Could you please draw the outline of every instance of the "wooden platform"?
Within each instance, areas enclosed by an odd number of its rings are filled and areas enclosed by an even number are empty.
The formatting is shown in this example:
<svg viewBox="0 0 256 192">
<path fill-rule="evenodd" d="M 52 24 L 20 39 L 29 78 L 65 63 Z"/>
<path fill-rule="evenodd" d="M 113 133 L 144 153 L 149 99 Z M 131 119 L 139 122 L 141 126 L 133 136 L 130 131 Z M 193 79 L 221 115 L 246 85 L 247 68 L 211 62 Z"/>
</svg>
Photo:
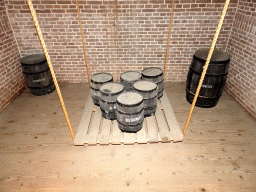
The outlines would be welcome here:
<svg viewBox="0 0 256 192">
<path fill-rule="evenodd" d="M 118 124 L 116 120 L 111 121 L 106 119 L 102 117 L 100 108 L 94 105 L 91 97 L 88 98 L 83 114 L 82 118 L 80 122 L 76 136 L 74 141 L 75 145 L 86 145 L 84 144 L 93 145 L 107 145 L 111 144 L 115 145 L 126 144 L 132 144 L 139 143 L 137 144 L 155 143 L 162 142 L 164 143 L 173 141 L 174 142 L 182 141 L 183 137 L 182 133 L 172 109 L 171 105 L 165 92 L 164 92 L 163 96 L 158 102 L 155 116 L 148 117 L 144 119 L 143 128 L 136 133 L 126 133 L 119 131 Z"/>
</svg>

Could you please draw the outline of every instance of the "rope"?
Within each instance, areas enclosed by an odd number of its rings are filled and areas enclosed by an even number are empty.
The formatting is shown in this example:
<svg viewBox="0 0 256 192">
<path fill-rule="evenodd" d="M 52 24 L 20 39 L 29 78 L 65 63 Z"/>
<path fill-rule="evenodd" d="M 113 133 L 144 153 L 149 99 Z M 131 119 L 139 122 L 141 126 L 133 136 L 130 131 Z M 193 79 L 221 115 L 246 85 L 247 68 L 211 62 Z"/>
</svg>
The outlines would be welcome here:
<svg viewBox="0 0 256 192">
<path fill-rule="evenodd" d="M 172 20 L 173 16 L 174 8 L 174 4 L 175 0 L 173 0 L 172 3 L 172 9 L 170 19 L 169 27 L 168 38 L 166 50 L 165 59 L 164 67 L 163 76 L 165 79 L 166 69 L 168 55 L 169 45 L 171 30 L 172 22 L 173 18 Z"/>
<path fill-rule="evenodd" d="M 45 43 L 40 27 L 38 22 L 37 18 L 32 2 L 32 0 L 27 0 L 31 14 L 32 15 L 35 26 L 38 33 L 39 38 L 44 52 L 45 56 L 47 60 L 48 65 L 53 79 L 56 89 L 61 105 L 66 119 L 67 125 L 68 123 L 69 130 L 71 134 L 72 139 L 74 140 L 74 135 L 70 122 L 66 109 L 61 93 L 59 87 L 54 71 L 52 65 L 47 49 Z"/>
<path fill-rule="evenodd" d="M 81 20 L 79 6 L 78 0 L 76 0 L 77 13 L 78 15 L 79 23 L 81 34 L 82 42 L 83 46 L 84 56 L 86 65 L 87 75 L 90 88 L 91 86 L 90 75 L 89 70 L 87 57 L 85 43 L 83 31 Z"/>
<path fill-rule="evenodd" d="M 183 136 L 185 136 L 186 131 L 194 109 L 194 107 L 196 103 L 197 97 L 198 99 L 199 94 L 204 78 L 210 62 L 211 57 L 215 47 L 220 31 L 228 8 L 230 0 L 226 0 L 221 16 L 219 21 L 218 26 L 216 30 L 215 36 L 214 36 L 211 47 L 209 51 L 207 59 L 203 68 L 203 71 L 200 79 L 199 84 L 197 88 L 196 93 L 194 97 L 192 105 L 187 118 L 183 132 Z"/>
<path fill-rule="evenodd" d="M 115 17 L 114 21 L 115 31 L 115 38 L 116 54 L 116 64 L 118 64 L 119 56 L 119 41 L 118 34 L 119 30 L 118 25 L 118 2 L 119 1 L 115 0 Z M 119 75 L 120 77 L 120 73 L 121 73 L 119 69 L 118 77 Z"/>
</svg>

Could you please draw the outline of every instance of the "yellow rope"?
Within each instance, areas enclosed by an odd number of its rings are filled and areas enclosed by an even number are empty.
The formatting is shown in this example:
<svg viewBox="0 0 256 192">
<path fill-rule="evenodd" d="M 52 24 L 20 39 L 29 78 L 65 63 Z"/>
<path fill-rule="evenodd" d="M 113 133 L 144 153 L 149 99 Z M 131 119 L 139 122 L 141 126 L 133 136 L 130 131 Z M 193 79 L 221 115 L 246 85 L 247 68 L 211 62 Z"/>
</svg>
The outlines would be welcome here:
<svg viewBox="0 0 256 192">
<path fill-rule="evenodd" d="M 173 18 L 172 20 L 173 16 L 174 8 L 174 4 L 175 0 L 173 0 L 172 3 L 172 9 L 170 19 L 169 27 L 168 38 L 166 51 L 165 58 L 164 69 L 163 73 L 163 77 L 165 78 L 166 70 L 167 61 L 168 55 L 169 45 L 171 30 L 172 22 Z"/>
<path fill-rule="evenodd" d="M 78 0 L 76 0 L 77 13 L 78 15 L 79 23 L 81 34 L 82 41 L 84 54 L 86 66 L 88 81 L 90 88 L 91 86 L 90 75 L 89 71 L 88 62 L 86 51 L 84 36 L 83 31 L 81 20 L 79 6 Z"/>
<path fill-rule="evenodd" d="M 44 52 L 45 56 L 47 60 L 48 65 L 53 79 L 56 89 L 61 105 L 67 122 L 72 139 L 74 140 L 74 136 L 73 132 L 68 115 L 66 109 L 61 93 L 59 87 L 54 71 L 52 65 L 47 49 L 45 44 L 43 36 L 41 32 L 41 31 L 37 18 L 32 2 L 32 0 L 27 0 L 31 14 L 32 15 L 35 26 L 38 33 L 39 38 Z"/>
<path fill-rule="evenodd" d="M 227 11 L 227 9 L 229 5 L 230 0 L 226 0 L 222 13 L 222 14 L 219 21 L 218 26 L 216 30 L 215 36 L 214 36 L 211 47 L 209 51 L 207 59 L 203 68 L 203 71 L 200 79 L 199 84 L 197 88 L 196 93 L 194 97 L 192 105 L 187 118 L 183 132 L 184 137 L 190 120 L 192 115 L 193 110 L 197 100 L 205 75 L 208 68 L 209 63 L 213 52 L 219 35 L 224 19 Z"/>
<path fill-rule="evenodd" d="M 119 1 L 115 0 L 115 17 L 114 21 L 115 33 L 115 40 L 116 52 L 117 56 L 116 57 L 116 64 L 118 64 L 119 54 L 119 48 L 118 50 L 119 46 L 119 41 L 118 34 L 119 30 L 118 25 L 118 2 Z M 120 76 L 120 71 L 119 69 L 118 76 Z"/>
</svg>

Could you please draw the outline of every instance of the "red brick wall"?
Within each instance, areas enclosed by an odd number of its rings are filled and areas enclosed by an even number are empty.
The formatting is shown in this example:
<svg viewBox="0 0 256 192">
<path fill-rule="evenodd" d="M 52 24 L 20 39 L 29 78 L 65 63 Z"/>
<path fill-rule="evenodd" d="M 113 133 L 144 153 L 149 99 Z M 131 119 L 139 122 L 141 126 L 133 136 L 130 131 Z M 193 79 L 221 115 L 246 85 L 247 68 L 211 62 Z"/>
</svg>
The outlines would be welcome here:
<svg viewBox="0 0 256 192">
<path fill-rule="evenodd" d="M 141 70 L 146 67 L 153 66 L 157 66 L 163 68 L 164 63 L 170 16 L 172 0 L 152 0 L 128 1 L 120 0 L 116 1 L 112 0 L 99 0 L 93 1 L 83 0 L 79 0 L 87 52 L 90 69 L 90 74 L 104 71 L 112 73 L 117 80 L 119 74 L 127 70 Z M 75 4 L 75 0 L 54 0 L 50 1 L 44 0 L 33 0 L 34 5 L 43 34 L 59 81 L 78 82 L 87 81 L 83 51 Z M 176 0 L 171 37 L 166 78 L 167 81 L 184 81 L 187 75 L 187 71 L 194 51 L 203 47 L 209 47 L 215 32 L 219 18 L 225 1 L 221 0 Z M 27 4 L 25 0 L 15 1 L 6 1 L 10 19 L 20 50 L 22 56 L 34 52 L 42 51 L 40 45 L 32 20 Z M 237 5 L 237 0 L 231 0 L 231 4 L 220 35 L 217 47 L 225 50 Z"/>
<path fill-rule="evenodd" d="M 83 27 L 90 70 L 90 74 L 103 71 L 112 73 L 117 81 L 120 73 L 129 70 L 141 70 L 146 67 L 155 66 L 163 68 L 165 55 L 172 0 L 142 0 L 138 1 L 132 0 L 128 1 L 100 0 L 93 1 L 89 0 L 79 0 Z M 255 115 L 255 67 L 255 13 L 255 3 L 243 0 L 231 0 L 217 44 L 217 48 L 226 50 L 233 56 L 228 77 L 227 89 L 251 113 Z M 75 0 L 33 0 L 34 5 L 45 40 L 58 80 L 70 82 L 83 82 L 87 80 L 83 51 L 75 4 Z M 176 0 L 173 21 L 166 77 L 166 81 L 185 81 L 190 63 L 195 50 L 199 48 L 210 47 L 225 0 Z M 18 44 L 21 56 L 42 51 L 26 0 L 5 0 L 9 19 Z"/>
<path fill-rule="evenodd" d="M 8 19 L 4 2 L 2 0 L 0 3 L 0 112 L 21 93 L 25 86 L 24 79 L 21 71 L 21 67 L 19 62 L 20 56 L 17 44 Z"/>
<path fill-rule="evenodd" d="M 245 0 L 240 0 L 238 7 L 230 36 L 229 42 L 227 48 L 228 52 L 232 55 L 232 61 L 230 66 L 229 71 L 228 79 L 226 89 L 239 102 L 243 106 L 256 118 L 256 10 L 256 2 Z"/>
</svg>

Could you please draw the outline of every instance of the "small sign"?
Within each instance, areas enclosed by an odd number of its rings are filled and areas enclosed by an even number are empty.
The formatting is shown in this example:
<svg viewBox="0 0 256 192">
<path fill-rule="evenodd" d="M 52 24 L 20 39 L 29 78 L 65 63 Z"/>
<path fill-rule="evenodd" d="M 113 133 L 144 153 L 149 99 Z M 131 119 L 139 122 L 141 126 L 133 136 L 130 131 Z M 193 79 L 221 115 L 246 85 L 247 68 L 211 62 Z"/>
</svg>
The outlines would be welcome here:
<svg viewBox="0 0 256 192">
<path fill-rule="evenodd" d="M 200 87 L 205 88 L 212 88 L 214 86 L 210 85 L 203 85 Z"/>
<path fill-rule="evenodd" d="M 127 123 L 128 122 L 134 122 L 139 120 L 143 117 L 141 116 L 137 116 L 139 117 L 129 119 L 127 118 L 125 119 Z"/>
</svg>

